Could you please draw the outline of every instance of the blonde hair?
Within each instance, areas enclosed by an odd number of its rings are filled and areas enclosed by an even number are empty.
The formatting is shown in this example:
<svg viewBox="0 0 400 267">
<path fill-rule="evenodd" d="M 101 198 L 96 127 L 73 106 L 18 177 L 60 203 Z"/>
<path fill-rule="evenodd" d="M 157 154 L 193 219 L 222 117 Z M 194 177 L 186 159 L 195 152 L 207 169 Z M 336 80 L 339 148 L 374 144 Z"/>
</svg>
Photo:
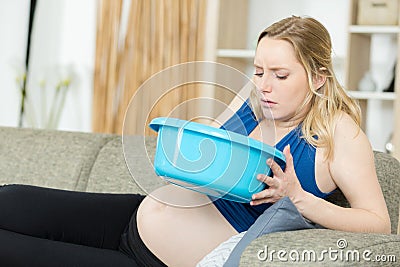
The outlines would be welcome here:
<svg viewBox="0 0 400 267">
<path fill-rule="evenodd" d="M 360 126 L 361 114 L 360 108 L 357 102 L 349 97 L 342 86 L 338 82 L 333 70 L 331 53 L 332 49 L 330 36 L 326 28 L 319 22 L 313 18 L 292 16 L 279 21 L 273 24 L 262 32 L 258 39 L 258 44 L 263 37 L 289 41 L 293 46 L 297 59 L 303 66 L 306 72 L 310 89 L 302 105 L 298 108 L 298 112 L 304 108 L 310 106 L 310 110 L 305 117 L 302 123 L 302 133 L 307 142 L 316 147 L 327 147 L 325 159 L 333 159 L 333 139 L 335 122 L 344 111 Z M 255 92 L 252 92 L 250 99 L 257 119 L 262 119 L 263 115 Z M 321 76 L 327 77 L 322 87 L 314 89 L 313 80 Z"/>
</svg>

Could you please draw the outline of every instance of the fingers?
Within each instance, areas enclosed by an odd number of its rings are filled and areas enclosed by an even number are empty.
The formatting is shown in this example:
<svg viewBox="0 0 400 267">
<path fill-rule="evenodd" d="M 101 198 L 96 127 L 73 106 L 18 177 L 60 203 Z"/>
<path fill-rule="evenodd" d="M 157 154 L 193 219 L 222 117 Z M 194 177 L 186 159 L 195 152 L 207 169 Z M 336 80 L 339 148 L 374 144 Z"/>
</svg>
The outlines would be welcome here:
<svg viewBox="0 0 400 267">
<path fill-rule="evenodd" d="M 290 169 L 292 168 L 294 169 L 293 159 L 290 149 L 290 144 L 289 144 L 284 148 L 283 153 L 286 159 L 286 169 Z"/>
<path fill-rule="evenodd" d="M 251 206 L 254 206 L 267 203 L 273 203 L 273 201 L 268 199 L 260 199 L 258 200 L 252 200 L 250 203 Z"/>
<path fill-rule="evenodd" d="M 270 166 L 270 168 L 275 176 L 281 176 L 284 172 L 278 163 L 277 163 L 272 159 L 274 158 L 269 158 L 266 163 Z M 290 144 L 289 144 L 284 148 L 283 153 L 286 159 L 286 168 L 290 169 L 291 168 L 294 166 L 293 162 L 293 158 L 290 151 Z"/>
<path fill-rule="evenodd" d="M 283 170 L 281 168 L 278 163 L 277 163 L 271 158 L 270 157 L 267 161 L 267 165 L 269 165 L 274 175 L 279 176 L 282 174 L 283 174 Z"/>
<path fill-rule="evenodd" d="M 262 174 L 257 175 L 257 180 L 261 181 L 269 186 L 269 188 L 262 191 L 258 193 L 253 195 L 252 200 L 250 203 L 252 205 L 258 205 L 264 203 L 271 203 L 275 202 L 279 199 L 284 195 L 280 190 L 282 180 L 285 176 L 285 174 L 289 169 L 289 172 L 294 171 L 293 158 L 290 151 L 290 145 L 288 145 L 284 148 L 283 153 L 286 159 L 286 166 L 285 171 L 271 158 L 267 159 L 267 164 L 270 168 L 274 176 L 274 178 L 270 176 Z"/>
<path fill-rule="evenodd" d="M 288 145 L 284 148 L 283 153 L 286 159 L 286 167 L 284 171 L 272 158 L 267 160 L 267 165 L 269 165 L 274 177 L 272 177 L 262 174 L 257 175 L 257 179 L 263 182 L 270 187 L 258 193 L 253 195 L 252 200 L 250 203 L 252 205 L 258 205 L 264 203 L 273 203 L 279 200 L 281 197 L 289 195 L 290 184 L 297 180 L 297 177 L 295 173 L 292 155 L 290 151 L 290 145 Z"/>
<path fill-rule="evenodd" d="M 253 195 L 252 198 L 252 200 L 256 200 L 266 198 L 272 197 L 274 194 L 273 189 L 266 189 L 262 191 Z"/>
<path fill-rule="evenodd" d="M 277 181 L 271 177 L 263 174 L 258 174 L 257 177 L 258 180 L 266 184 L 271 187 L 271 186 L 275 186 L 277 185 Z"/>
<path fill-rule="evenodd" d="M 279 182 L 275 179 L 269 176 L 262 174 L 256 175 L 258 180 L 268 185 L 270 187 L 258 193 L 254 194 L 253 193 L 252 200 L 249 205 L 258 205 L 263 203 L 274 202 L 275 191 L 278 186 Z"/>
<path fill-rule="evenodd" d="M 250 205 L 258 205 L 264 203 L 274 202 L 273 198 L 274 194 L 274 189 L 266 189 L 262 191 L 253 195 L 252 198 L 252 202 L 251 200 Z"/>
</svg>

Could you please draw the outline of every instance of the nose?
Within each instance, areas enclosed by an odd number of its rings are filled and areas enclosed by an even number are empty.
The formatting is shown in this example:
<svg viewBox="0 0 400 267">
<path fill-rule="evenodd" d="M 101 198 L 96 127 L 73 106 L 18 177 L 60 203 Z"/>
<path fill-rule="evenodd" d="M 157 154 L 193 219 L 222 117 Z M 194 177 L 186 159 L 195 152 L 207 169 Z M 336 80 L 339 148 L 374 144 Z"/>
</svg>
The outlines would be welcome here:
<svg viewBox="0 0 400 267">
<path fill-rule="evenodd" d="M 261 79 L 261 84 L 260 82 L 259 88 L 261 91 L 262 92 L 266 92 L 270 93 L 272 91 L 272 87 L 270 81 L 270 79 L 266 76 L 268 75 L 264 75 Z"/>
</svg>

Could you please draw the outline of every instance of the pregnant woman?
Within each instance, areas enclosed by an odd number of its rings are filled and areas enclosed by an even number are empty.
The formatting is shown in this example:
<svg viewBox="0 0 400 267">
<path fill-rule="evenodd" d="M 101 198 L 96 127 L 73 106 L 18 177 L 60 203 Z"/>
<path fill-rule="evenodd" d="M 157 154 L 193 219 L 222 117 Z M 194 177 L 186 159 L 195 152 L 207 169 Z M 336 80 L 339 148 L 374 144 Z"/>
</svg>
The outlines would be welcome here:
<svg viewBox="0 0 400 267">
<path fill-rule="evenodd" d="M 287 160 L 286 168 L 282 169 L 271 159 L 266 162 L 272 169 L 273 177 L 260 174 L 256 177 L 267 184 L 268 188 L 254 195 L 250 203 L 240 203 L 219 199 L 211 201 L 208 196 L 170 185 L 157 189 L 148 196 L 81 193 L 17 185 L 0 188 L 0 262 L 15 266 L 32 266 L 32 262 L 46 266 L 194 266 L 222 242 L 248 229 L 264 211 L 277 201 L 285 197 L 289 198 L 303 217 L 324 227 L 344 231 L 390 233 L 390 223 L 387 209 L 375 171 L 373 153 L 368 139 L 359 127 L 360 111 L 356 103 L 348 97 L 336 78 L 332 66 L 332 46 L 329 34 L 324 26 L 313 18 L 291 16 L 275 23 L 262 32 L 259 37 L 254 60 L 254 82 L 256 86 L 250 97 L 237 112 L 239 119 L 232 118 L 222 126 L 226 129 L 239 132 L 282 150 Z M 337 188 L 343 192 L 351 207 L 344 209 L 323 199 Z M 169 205 L 169 203 L 188 203 L 187 207 Z M 244 122 L 245 130 L 238 127 Z"/>
</svg>

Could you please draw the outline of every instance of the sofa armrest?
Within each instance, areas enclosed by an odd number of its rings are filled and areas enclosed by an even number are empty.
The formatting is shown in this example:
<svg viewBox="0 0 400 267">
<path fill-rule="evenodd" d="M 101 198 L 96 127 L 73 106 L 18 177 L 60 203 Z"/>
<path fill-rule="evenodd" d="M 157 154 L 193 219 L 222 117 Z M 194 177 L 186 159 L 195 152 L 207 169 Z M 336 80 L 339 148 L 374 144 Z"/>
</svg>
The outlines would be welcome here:
<svg viewBox="0 0 400 267">
<path fill-rule="evenodd" d="M 364 266 L 368 265 L 385 264 L 391 266 L 400 261 L 400 235 L 390 234 L 353 233 L 323 229 L 311 229 L 309 230 L 301 230 L 281 232 L 274 233 L 262 236 L 253 241 L 246 249 L 241 257 L 240 266 L 286 266 L 293 263 L 307 266 L 312 265 L 321 265 L 336 266 L 351 265 Z"/>
</svg>

